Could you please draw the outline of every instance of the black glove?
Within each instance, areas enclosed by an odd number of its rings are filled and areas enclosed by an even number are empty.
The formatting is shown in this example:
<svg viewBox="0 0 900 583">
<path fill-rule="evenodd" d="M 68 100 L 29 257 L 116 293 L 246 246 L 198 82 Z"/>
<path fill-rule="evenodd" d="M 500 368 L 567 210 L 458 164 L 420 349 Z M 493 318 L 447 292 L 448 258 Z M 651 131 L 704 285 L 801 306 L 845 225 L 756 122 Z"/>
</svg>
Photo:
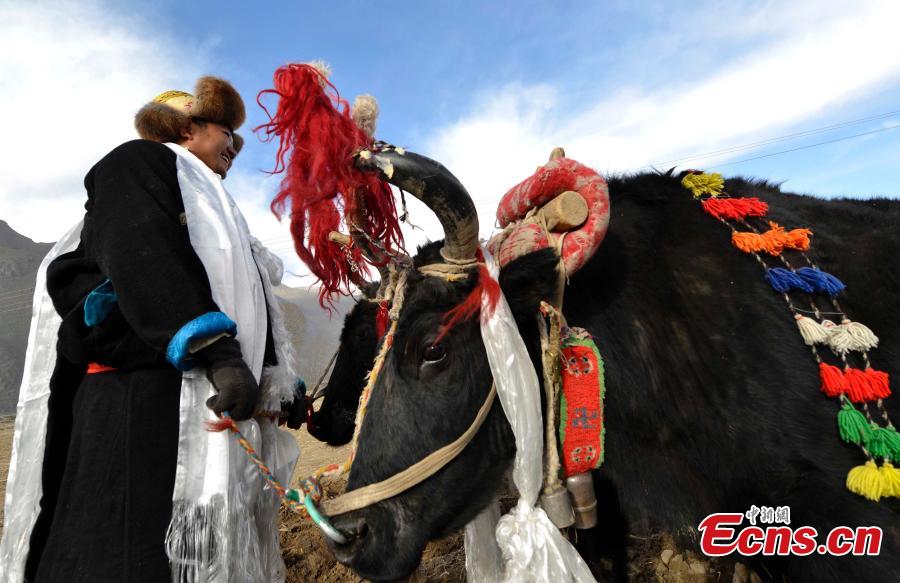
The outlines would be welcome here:
<svg viewBox="0 0 900 583">
<path fill-rule="evenodd" d="M 236 422 L 248 419 L 254 414 L 260 395 L 260 390 L 257 382 L 242 356 L 239 343 L 235 338 L 224 337 L 194 354 L 195 358 L 206 367 L 206 376 L 218 393 L 207 400 L 207 406 L 219 416 L 225 410 Z"/>
<path fill-rule="evenodd" d="M 292 402 L 282 402 L 281 406 L 283 422 L 291 429 L 300 429 L 307 418 L 308 404 L 306 397 L 306 387 L 305 383 L 302 379 L 298 379 L 294 388 L 294 398 Z"/>
</svg>

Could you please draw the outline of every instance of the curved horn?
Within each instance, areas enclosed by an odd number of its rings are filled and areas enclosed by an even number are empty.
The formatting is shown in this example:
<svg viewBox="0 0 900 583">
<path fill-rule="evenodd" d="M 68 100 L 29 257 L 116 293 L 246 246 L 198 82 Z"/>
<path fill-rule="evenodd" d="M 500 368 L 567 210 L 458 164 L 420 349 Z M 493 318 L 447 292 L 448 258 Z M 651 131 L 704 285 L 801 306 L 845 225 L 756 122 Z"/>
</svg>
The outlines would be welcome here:
<svg viewBox="0 0 900 583">
<path fill-rule="evenodd" d="M 455 176 L 441 164 L 429 158 L 410 152 L 400 152 L 396 150 L 386 150 L 378 152 L 362 152 L 357 157 L 356 163 L 361 169 L 378 170 L 385 180 L 418 198 L 434 212 L 443 227 L 445 241 L 441 252 L 446 260 L 464 262 L 474 259 L 478 245 L 478 217 L 473 201 L 466 190 Z"/>
</svg>

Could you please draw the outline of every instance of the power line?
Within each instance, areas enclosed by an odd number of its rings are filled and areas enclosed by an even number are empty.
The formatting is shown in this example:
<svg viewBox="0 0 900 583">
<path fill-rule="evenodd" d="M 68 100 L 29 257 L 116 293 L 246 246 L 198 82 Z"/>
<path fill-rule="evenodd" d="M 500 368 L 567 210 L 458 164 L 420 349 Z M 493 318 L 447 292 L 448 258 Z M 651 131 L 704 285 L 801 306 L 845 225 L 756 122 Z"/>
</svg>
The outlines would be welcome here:
<svg viewBox="0 0 900 583">
<path fill-rule="evenodd" d="M 666 162 L 636 167 L 625 171 L 625 173 L 683 162 L 707 158 L 726 153 L 731 153 L 791 139 L 812 135 L 861 123 L 890 117 L 900 114 L 900 110 L 858 119 L 777 137 L 746 144 L 738 145 L 711 152 L 700 154 Z M 898 128 L 900 124 L 896 124 L 878 129 L 788 149 L 776 152 L 715 165 L 710 168 L 716 168 L 779 155 L 829 144 L 883 132 Z M 487 204 L 501 200 L 500 196 L 472 200 L 476 204 Z"/>
<path fill-rule="evenodd" d="M 652 164 L 640 168 L 661 167 L 672 165 L 679 165 L 686 162 L 754 148 L 801 137 L 805 137 L 864 123 L 892 117 L 900 114 L 900 110 L 893 111 L 821 127 L 766 139 L 750 143 L 732 146 L 718 150 Z"/>
<path fill-rule="evenodd" d="M 739 160 L 716 165 L 711 168 L 715 168 L 732 165 L 755 160 L 771 157 L 792 152 L 811 148 L 873 134 L 900 128 L 900 124 L 896 124 L 891 126 L 843 137 L 789 149 Z"/>
</svg>

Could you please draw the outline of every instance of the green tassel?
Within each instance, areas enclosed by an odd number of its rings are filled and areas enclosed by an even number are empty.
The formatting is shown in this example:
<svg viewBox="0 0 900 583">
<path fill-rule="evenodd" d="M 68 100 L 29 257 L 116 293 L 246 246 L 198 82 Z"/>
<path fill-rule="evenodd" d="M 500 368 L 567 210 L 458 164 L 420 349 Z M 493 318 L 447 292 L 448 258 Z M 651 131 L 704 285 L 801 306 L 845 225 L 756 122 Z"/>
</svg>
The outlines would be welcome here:
<svg viewBox="0 0 900 583">
<path fill-rule="evenodd" d="M 873 456 L 887 459 L 891 459 L 890 430 L 878 426 L 872 422 L 872 430 L 869 437 L 865 442 L 865 447 Z"/>
<path fill-rule="evenodd" d="M 900 461 L 900 435 L 893 426 L 888 426 L 890 427 L 879 428 L 878 432 L 881 432 L 887 455 L 882 457 L 895 461 Z"/>
<path fill-rule="evenodd" d="M 871 431 L 869 424 L 864 415 L 849 402 L 845 402 L 838 414 L 838 423 L 840 436 L 845 442 L 857 444 L 862 444 L 864 441 L 869 442 Z"/>
</svg>

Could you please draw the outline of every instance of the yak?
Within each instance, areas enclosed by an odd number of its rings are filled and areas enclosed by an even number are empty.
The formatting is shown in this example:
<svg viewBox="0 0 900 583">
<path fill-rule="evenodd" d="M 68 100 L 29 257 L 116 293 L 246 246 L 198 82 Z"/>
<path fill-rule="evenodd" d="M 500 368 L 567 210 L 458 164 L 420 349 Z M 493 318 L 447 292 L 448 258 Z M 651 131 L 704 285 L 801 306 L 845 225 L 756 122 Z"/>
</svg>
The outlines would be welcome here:
<svg viewBox="0 0 900 583">
<path fill-rule="evenodd" d="M 600 525 L 577 535 L 577 547 L 597 575 L 603 574 L 601 558 L 613 559 L 612 579 L 624 579 L 628 536 L 661 531 L 672 532 L 683 546 L 696 546 L 698 526 L 705 516 L 719 512 L 742 512 L 752 506 L 789 506 L 792 526 L 814 526 L 822 537 L 836 526 L 879 526 L 884 532 L 879 556 L 743 557 L 761 572 L 793 581 L 880 581 L 900 572 L 900 521 L 893 501 L 871 502 L 845 489 L 847 470 L 863 462 L 859 449 L 838 439 L 835 418 L 839 406 L 819 391 L 818 369 L 780 295 L 768 286 L 756 261 L 730 246 L 730 231 L 706 215 L 673 174 L 648 173 L 610 178 L 611 224 L 600 249 L 566 285 L 563 307 L 568 324 L 586 329 L 595 337 L 606 364 L 606 462 L 594 475 Z M 479 283 L 478 269 L 454 283 L 411 270 L 395 335 L 373 389 L 347 485 L 348 492 L 393 476 L 465 432 L 489 391 L 491 374 L 476 317 L 458 324 L 437 342 L 447 312 L 460 304 Z M 416 569 L 426 542 L 463 527 L 496 497 L 515 454 L 512 431 L 497 400 L 483 425 L 462 453 L 433 476 L 397 496 L 334 518 L 334 525 L 352 539 L 345 544 L 329 543 L 338 560 L 374 581 L 402 578 Z M 886 199 L 826 200 L 782 192 L 776 184 L 737 178 L 725 182 L 732 196 L 758 196 L 770 205 L 769 218 L 785 225 L 810 225 L 814 230 L 812 255 L 821 267 L 840 276 L 848 288 L 841 305 L 853 319 L 870 325 L 881 338 L 872 363 L 895 378 L 900 371 L 900 237 L 900 203 Z M 468 193 L 442 165 L 415 154 L 379 153 L 395 170 L 389 180 L 421 197 L 441 219 L 446 239 L 419 249 L 416 267 L 476 254 L 470 233 L 477 232 L 477 216 Z M 518 258 L 500 271 L 499 283 L 541 379 L 540 343 L 536 316 L 540 302 L 553 298 L 560 260 L 553 249 L 546 249 Z M 348 317 L 332 382 L 328 386 L 322 419 L 352 418 L 364 375 L 375 353 L 374 309 L 362 302 Z M 884 407 L 896 418 L 898 408 L 887 399 Z M 348 350 L 354 341 L 365 350 Z"/>
</svg>

